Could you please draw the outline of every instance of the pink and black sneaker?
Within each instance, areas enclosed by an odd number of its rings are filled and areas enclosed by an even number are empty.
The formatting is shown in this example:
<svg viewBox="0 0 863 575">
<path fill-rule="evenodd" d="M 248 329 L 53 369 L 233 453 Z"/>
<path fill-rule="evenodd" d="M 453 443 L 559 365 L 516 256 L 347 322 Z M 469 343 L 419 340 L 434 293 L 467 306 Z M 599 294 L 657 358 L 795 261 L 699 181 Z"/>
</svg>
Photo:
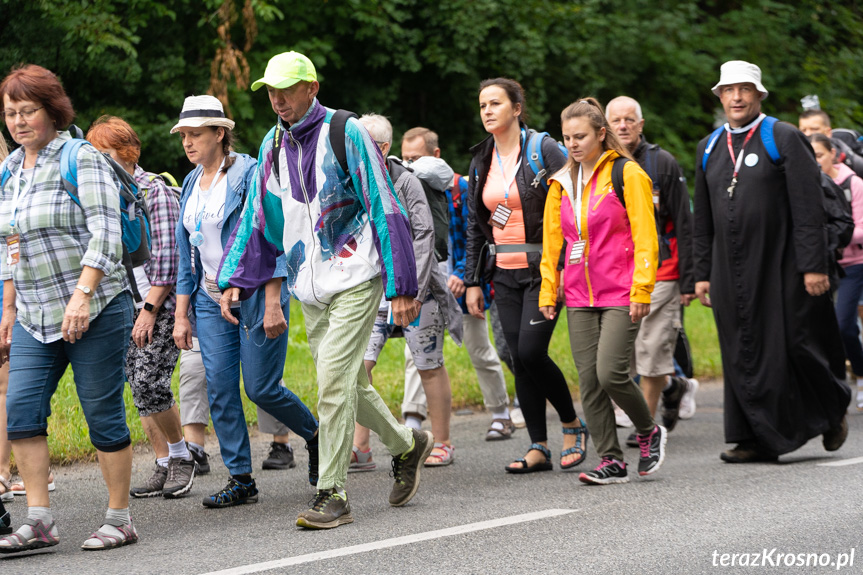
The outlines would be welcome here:
<svg viewBox="0 0 863 575">
<path fill-rule="evenodd" d="M 625 463 L 609 456 L 604 456 L 599 464 L 593 471 L 584 472 L 579 475 L 579 479 L 582 483 L 603 485 L 621 483 L 625 483 L 629 481 Z"/>
<path fill-rule="evenodd" d="M 637 438 L 640 449 L 640 457 L 638 469 L 641 476 L 649 475 L 659 470 L 665 458 L 665 449 L 667 438 L 667 431 L 662 425 L 655 425 L 654 429 L 649 434 L 643 435 L 638 433 Z"/>
</svg>

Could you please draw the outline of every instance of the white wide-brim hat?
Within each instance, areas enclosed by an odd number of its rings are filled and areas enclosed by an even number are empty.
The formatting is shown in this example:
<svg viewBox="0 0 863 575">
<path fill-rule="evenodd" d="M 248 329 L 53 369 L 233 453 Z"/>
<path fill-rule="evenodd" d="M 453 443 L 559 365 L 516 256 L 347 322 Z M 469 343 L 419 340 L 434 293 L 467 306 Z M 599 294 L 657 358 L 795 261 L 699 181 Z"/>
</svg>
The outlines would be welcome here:
<svg viewBox="0 0 863 575">
<path fill-rule="evenodd" d="M 761 94 L 761 100 L 767 97 L 769 93 L 761 82 L 761 71 L 758 66 L 745 61 L 735 60 L 726 62 L 722 65 L 720 71 L 721 73 L 719 82 L 712 88 L 712 92 L 717 96 L 721 95 L 719 89 L 721 86 L 741 83 L 752 83 Z"/>
<path fill-rule="evenodd" d="M 191 96 L 186 98 L 181 112 L 179 116 L 179 122 L 172 128 L 170 133 L 176 133 L 180 128 L 187 127 L 193 128 L 209 126 L 214 127 L 222 127 L 232 130 L 235 125 L 234 121 L 226 118 L 222 104 L 217 98 L 207 95 L 201 96 Z"/>
</svg>

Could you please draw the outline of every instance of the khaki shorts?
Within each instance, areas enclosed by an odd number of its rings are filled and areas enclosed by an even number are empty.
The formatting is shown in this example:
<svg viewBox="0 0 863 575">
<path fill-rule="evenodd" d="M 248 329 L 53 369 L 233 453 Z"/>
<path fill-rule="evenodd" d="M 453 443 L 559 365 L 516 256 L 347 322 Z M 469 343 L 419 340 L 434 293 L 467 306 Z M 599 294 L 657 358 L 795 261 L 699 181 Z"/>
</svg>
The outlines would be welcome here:
<svg viewBox="0 0 863 575">
<path fill-rule="evenodd" d="M 655 377 L 674 373 L 673 356 L 679 331 L 682 326 L 681 321 L 679 281 L 658 281 L 651 296 L 650 313 L 642 321 L 635 343 L 636 371 L 640 376 Z"/>
</svg>

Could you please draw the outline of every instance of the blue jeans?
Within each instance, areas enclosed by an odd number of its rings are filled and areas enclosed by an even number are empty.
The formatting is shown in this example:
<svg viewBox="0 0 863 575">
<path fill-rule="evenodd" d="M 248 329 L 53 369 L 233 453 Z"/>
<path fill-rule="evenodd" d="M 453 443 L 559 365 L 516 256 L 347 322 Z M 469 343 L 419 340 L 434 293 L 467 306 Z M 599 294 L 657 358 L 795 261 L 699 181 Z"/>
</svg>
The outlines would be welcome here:
<svg viewBox="0 0 863 575">
<path fill-rule="evenodd" d="M 72 366 L 76 391 L 89 428 L 90 440 L 95 448 L 104 452 L 119 451 L 130 445 L 130 433 L 127 426 L 123 393 L 126 381 L 124 366 L 133 323 L 134 307 L 131 295 L 127 292 L 122 292 L 110 302 L 90 324 L 89 329 L 80 340 L 73 344 L 60 340 L 45 344 L 38 341 L 16 321 L 13 330 L 7 402 L 7 431 L 10 440 L 24 439 L 47 434 L 47 420 L 51 413 L 50 401 L 68 365 Z"/>
<path fill-rule="evenodd" d="M 840 331 L 847 358 L 850 362 L 855 375 L 859 377 L 863 376 L 863 346 L 860 339 L 857 308 L 863 291 L 863 263 L 844 268 L 845 276 L 840 281 L 836 296 L 835 308 Z"/>
<path fill-rule="evenodd" d="M 288 338 L 288 331 L 274 339 L 267 339 L 262 326 L 245 328 L 239 308 L 232 311 L 241 322 L 238 327 L 222 319 L 220 306 L 202 292 L 195 299 L 195 311 L 199 344 L 206 374 L 208 399 L 215 432 L 219 441 L 222 458 L 231 475 L 247 474 L 252 472 L 249 438 L 240 392 L 240 366 L 242 362 L 244 388 L 249 399 L 287 426 L 307 442 L 314 437 L 318 424 L 308 408 L 293 392 L 279 384 L 283 376 Z M 283 306 L 284 318 L 289 319 L 289 300 Z"/>
</svg>

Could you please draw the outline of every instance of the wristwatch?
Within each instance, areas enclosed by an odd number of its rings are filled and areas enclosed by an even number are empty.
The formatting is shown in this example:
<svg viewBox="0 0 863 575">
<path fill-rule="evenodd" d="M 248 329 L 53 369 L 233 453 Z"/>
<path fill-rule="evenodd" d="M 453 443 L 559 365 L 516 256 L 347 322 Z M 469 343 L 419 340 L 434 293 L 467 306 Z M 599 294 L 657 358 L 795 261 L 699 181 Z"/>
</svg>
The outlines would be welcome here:
<svg viewBox="0 0 863 575">
<path fill-rule="evenodd" d="M 152 303 L 146 302 L 145 302 L 143 306 L 143 310 L 153 313 L 155 313 L 157 309 Z"/>
<path fill-rule="evenodd" d="M 88 296 L 92 294 L 92 290 L 89 286 L 81 284 L 80 284 L 76 286 L 76 289 L 82 291 L 85 295 L 89 295 Z"/>
</svg>

